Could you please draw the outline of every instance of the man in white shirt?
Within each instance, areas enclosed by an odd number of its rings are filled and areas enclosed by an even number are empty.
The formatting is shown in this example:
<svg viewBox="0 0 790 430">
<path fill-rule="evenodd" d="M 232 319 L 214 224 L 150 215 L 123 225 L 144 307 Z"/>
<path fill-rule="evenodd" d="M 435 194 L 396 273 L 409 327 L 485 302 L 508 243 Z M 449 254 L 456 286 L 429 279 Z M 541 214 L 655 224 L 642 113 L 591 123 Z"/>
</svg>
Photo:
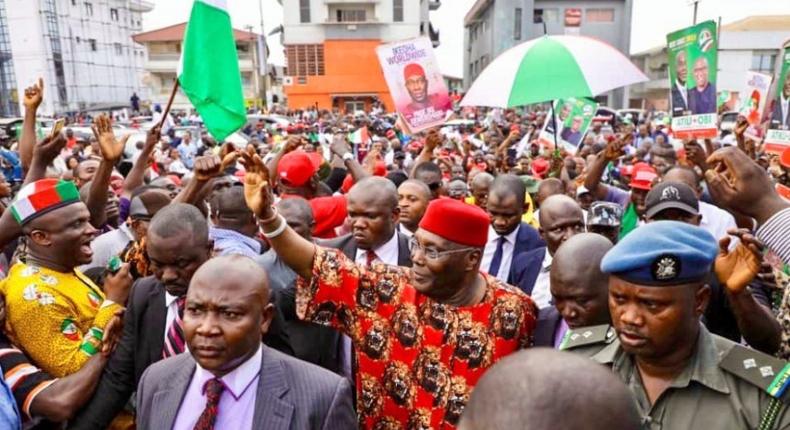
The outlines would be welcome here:
<svg viewBox="0 0 790 430">
<path fill-rule="evenodd" d="M 431 191 L 425 183 L 411 179 L 403 182 L 397 189 L 398 197 L 398 204 L 400 211 L 399 216 L 398 231 L 409 239 L 415 233 L 431 199 Z"/>
<path fill-rule="evenodd" d="M 514 280 L 514 284 L 530 295 L 539 308 L 544 308 L 551 305 L 550 280 L 550 272 L 554 254 L 561 244 L 576 234 L 585 231 L 583 211 L 576 201 L 565 195 L 553 195 L 546 199 L 541 206 L 539 232 L 547 246 L 538 248 L 518 256 L 513 264 L 520 268 Z"/>
<path fill-rule="evenodd" d="M 480 268 L 504 282 L 512 284 L 515 277 L 512 263 L 515 255 L 527 252 L 545 245 L 543 241 L 535 228 L 521 221 L 522 217 L 527 206 L 525 199 L 526 187 L 523 181 L 517 175 L 498 175 L 491 185 L 486 204 L 486 209 L 491 219 L 487 243 L 484 252 Z"/>
</svg>

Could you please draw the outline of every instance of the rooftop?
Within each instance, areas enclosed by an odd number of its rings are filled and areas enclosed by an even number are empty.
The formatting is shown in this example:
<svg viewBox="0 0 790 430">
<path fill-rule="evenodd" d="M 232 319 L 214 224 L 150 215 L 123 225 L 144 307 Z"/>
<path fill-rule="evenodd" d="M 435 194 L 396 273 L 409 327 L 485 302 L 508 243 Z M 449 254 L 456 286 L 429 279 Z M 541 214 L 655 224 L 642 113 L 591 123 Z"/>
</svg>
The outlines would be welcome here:
<svg viewBox="0 0 790 430">
<path fill-rule="evenodd" d="M 131 37 L 135 42 L 140 43 L 156 42 L 179 41 L 183 40 L 184 33 L 186 26 L 186 22 L 165 27 L 137 34 Z M 258 38 L 258 34 L 237 29 L 233 29 L 234 37 L 236 41 L 240 41 L 254 39 Z"/>
<path fill-rule="evenodd" d="M 767 31 L 790 30 L 790 15 L 753 15 L 731 23 L 722 25 L 722 30 L 729 31 Z"/>
<path fill-rule="evenodd" d="M 489 5 L 494 0 L 476 0 L 475 2 L 464 17 L 464 25 L 467 26 L 473 21 L 477 19 L 478 15 L 482 12 L 486 10 Z"/>
</svg>

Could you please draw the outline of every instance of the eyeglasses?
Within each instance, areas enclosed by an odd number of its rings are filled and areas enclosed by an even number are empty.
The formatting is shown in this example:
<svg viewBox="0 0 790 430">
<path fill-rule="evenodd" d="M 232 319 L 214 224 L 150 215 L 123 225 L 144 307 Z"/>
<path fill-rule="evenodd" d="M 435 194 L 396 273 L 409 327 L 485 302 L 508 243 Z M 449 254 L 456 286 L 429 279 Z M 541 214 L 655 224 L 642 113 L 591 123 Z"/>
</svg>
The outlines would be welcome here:
<svg viewBox="0 0 790 430">
<path fill-rule="evenodd" d="M 423 253 L 425 257 L 432 260 L 436 260 L 442 256 L 460 252 L 469 251 L 475 248 L 467 247 L 459 249 L 440 251 L 433 248 L 429 248 L 423 247 L 413 236 L 409 241 L 409 249 L 412 255 L 419 249 Z"/>
</svg>

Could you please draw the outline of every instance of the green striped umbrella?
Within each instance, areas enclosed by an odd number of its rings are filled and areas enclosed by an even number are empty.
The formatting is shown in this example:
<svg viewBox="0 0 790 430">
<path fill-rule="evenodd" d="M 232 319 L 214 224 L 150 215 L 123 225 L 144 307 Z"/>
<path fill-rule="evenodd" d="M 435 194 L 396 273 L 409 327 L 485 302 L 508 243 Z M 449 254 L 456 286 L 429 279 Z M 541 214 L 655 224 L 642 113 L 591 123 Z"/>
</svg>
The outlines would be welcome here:
<svg viewBox="0 0 790 430">
<path fill-rule="evenodd" d="M 620 51 L 608 44 L 593 38 L 581 36 L 543 36 L 513 47 L 496 58 L 479 76 L 471 86 L 461 103 L 462 106 L 483 106 L 507 108 L 532 104 L 570 97 L 593 97 L 612 89 L 649 80 L 646 76 L 625 57 Z"/>
</svg>

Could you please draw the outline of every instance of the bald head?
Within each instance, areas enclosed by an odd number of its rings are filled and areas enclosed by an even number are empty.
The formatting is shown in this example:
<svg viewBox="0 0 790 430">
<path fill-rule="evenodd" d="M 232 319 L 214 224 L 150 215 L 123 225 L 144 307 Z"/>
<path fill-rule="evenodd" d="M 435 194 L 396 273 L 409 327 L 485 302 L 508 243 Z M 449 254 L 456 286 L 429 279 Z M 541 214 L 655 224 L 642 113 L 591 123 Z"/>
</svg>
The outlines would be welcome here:
<svg viewBox="0 0 790 430">
<path fill-rule="evenodd" d="M 541 205 L 539 216 L 540 227 L 539 228 L 540 233 L 547 245 L 548 252 L 553 255 L 562 243 L 574 235 L 584 231 L 584 223 L 583 212 L 579 204 L 573 199 L 563 194 L 549 196 Z"/>
<path fill-rule="evenodd" d="M 290 198 L 280 200 L 276 206 L 279 213 L 283 216 L 290 227 L 296 231 L 299 235 L 308 240 L 312 240 L 312 230 L 315 224 L 313 211 L 307 200 L 300 198 Z"/>
<path fill-rule="evenodd" d="M 508 430 L 522 428 L 533 430 L 575 429 L 598 430 L 639 430 L 640 422 L 633 398 L 628 389 L 610 370 L 588 359 L 568 353 L 544 348 L 531 348 L 510 355 L 501 360 L 486 372 L 477 384 L 465 409 L 458 430 Z"/>
<path fill-rule="evenodd" d="M 363 201 L 370 202 L 377 205 L 382 205 L 391 211 L 397 209 L 398 201 L 397 189 L 391 181 L 385 178 L 377 176 L 372 176 L 363 179 L 355 184 L 349 191 L 348 196 L 349 201 Z"/>
<path fill-rule="evenodd" d="M 538 187 L 537 196 L 536 195 L 537 205 L 542 208 L 543 202 L 553 195 L 564 194 L 566 190 L 564 183 L 560 179 L 554 178 L 549 178 L 541 181 Z"/>
<path fill-rule="evenodd" d="M 254 235 L 257 231 L 257 223 L 254 215 L 247 205 L 245 199 L 243 186 L 232 186 L 218 190 L 211 201 L 212 209 L 212 219 L 217 225 L 220 228 L 236 231 L 250 237 Z"/>
<path fill-rule="evenodd" d="M 201 265 L 193 275 L 187 297 L 194 293 L 196 284 L 198 291 L 209 290 L 225 291 L 234 295 L 254 297 L 262 306 L 269 303 L 270 290 L 268 276 L 264 270 L 251 258 L 238 254 L 214 257 Z"/>
<path fill-rule="evenodd" d="M 431 199 L 431 191 L 429 187 L 423 182 L 415 179 L 408 179 L 400 184 L 397 190 L 408 188 L 412 194 L 415 194 L 427 202 Z"/>
<path fill-rule="evenodd" d="M 610 320 L 608 305 L 608 275 L 601 272 L 600 263 L 604 256 L 614 245 L 603 236 L 592 233 L 579 233 L 566 240 L 557 250 L 553 256 L 550 277 L 550 289 L 556 308 L 571 328 L 602 324 L 608 324 Z"/>
<path fill-rule="evenodd" d="M 523 208 L 525 201 L 526 187 L 523 181 L 517 176 L 510 174 L 498 175 L 491 185 L 489 192 L 489 199 L 495 198 L 501 201 L 513 196 L 516 200 L 516 205 Z"/>
<path fill-rule="evenodd" d="M 474 186 L 479 186 L 489 188 L 494 181 L 495 180 L 494 176 L 487 172 L 481 172 L 476 174 L 472 180 L 471 184 L 474 188 Z"/>
</svg>

